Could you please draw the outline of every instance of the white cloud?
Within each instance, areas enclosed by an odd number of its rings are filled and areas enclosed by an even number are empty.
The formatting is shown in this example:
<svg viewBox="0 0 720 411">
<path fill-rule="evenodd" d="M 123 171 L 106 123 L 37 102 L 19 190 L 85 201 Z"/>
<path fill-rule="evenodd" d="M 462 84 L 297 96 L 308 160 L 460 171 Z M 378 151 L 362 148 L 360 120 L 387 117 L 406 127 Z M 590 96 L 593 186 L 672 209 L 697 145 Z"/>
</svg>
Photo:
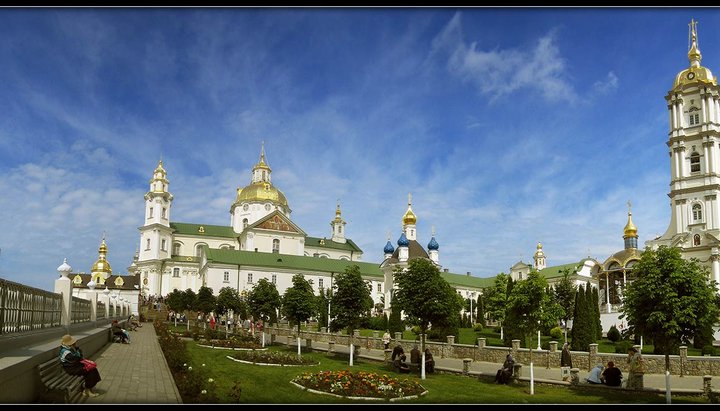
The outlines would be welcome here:
<svg viewBox="0 0 720 411">
<path fill-rule="evenodd" d="M 594 83 L 593 88 L 597 93 L 602 94 L 607 94 L 617 89 L 619 82 L 618 78 L 613 71 L 609 71 L 605 79 L 598 81 Z"/>
<path fill-rule="evenodd" d="M 574 101 L 577 97 L 573 87 L 566 78 L 566 64 L 555 42 L 554 33 L 541 37 L 531 49 L 503 49 L 481 50 L 476 42 L 467 45 L 463 39 L 460 13 L 457 13 L 432 42 L 431 55 L 442 54 L 443 50 L 449 53 L 447 67 L 451 73 L 475 85 L 480 92 L 496 99 L 523 89 L 533 89 L 540 92 L 549 101 Z"/>
</svg>

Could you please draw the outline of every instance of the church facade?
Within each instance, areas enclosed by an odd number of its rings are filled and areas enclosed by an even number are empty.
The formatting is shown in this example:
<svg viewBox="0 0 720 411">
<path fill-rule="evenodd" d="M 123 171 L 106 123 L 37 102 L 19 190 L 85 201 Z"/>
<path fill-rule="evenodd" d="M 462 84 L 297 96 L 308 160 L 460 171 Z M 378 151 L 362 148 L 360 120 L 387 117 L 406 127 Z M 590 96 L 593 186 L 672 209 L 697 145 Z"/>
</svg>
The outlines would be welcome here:
<svg viewBox="0 0 720 411">
<path fill-rule="evenodd" d="M 689 67 L 679 72 L 676 76 L 671 89 L 665 97 L 669 113 L 668 152 L 670 159 L 670 191 L 668 195 L 670 200 L 671 216 L 668 228 L 663 235 L 645 243 L 654 250 L 662 245 L 678 247 L 685 258 L 695 258 L 710 268 L 714 280 L 720 283 L 720 209 L 717 196 L 720 192 L 720 89 L 710 69 L 701 65 L 702 56 L 698 46 L 697 23 L 691 20 L 690 48 L 688 52 Z"/>
</svg>

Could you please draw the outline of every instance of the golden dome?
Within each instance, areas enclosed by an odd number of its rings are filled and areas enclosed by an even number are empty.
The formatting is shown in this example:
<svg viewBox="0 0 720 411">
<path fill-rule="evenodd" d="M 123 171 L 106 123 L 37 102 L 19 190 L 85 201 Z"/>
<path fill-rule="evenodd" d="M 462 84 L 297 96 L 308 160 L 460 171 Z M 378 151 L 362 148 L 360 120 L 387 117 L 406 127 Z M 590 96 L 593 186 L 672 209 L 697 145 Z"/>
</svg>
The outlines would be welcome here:
<svg viewBox="0 0 720 411">
<path fill-rule="evenodd" d="M 631 212 L 628 212 L 628 221 L 625 227 L 624 228 L 624 234 L 623 238 L 633 237 L 637 237 L 637 228 L 633 223 L 631 218 L 632 214 Z"/>
<path fill-rule="evenodd" d="M 159 172 L 166 173 L 163 166 L 163 161 L 161 160 L 160 159 L 158 165 L 154 171 L 155 173 Z"/>
<path fill-rule="evenodd" d="M 534 255 L 536 257 L 544 257 L 544 253 L 542 249 L 542 245 L 539 241 L 536 248 L 538 248 L 537 249 Z"/>
<path fill-rule="evenodd" d="M 688 58 L 690 63 L 690 67 L 682 71 L 677 75 L 673 85 L 673 89 L 690 84 L 694 84 L 698 82 L 708 84 L 717 85 L 717 79 L 708 68 L 701 66 L 702 55 L 698 47 L 697 34 L 697 23 L 692 19 L 690 25 L 690 36 L 691 46 L 688 52 Z"/>
<path fill-rule="evenodd" d="M 336 215 L 334 221 L 334 222 L 341 223 L 343 222 L 341 215 L 341 211 L 339 203 L 338 202 L 336 209 Z"/>
<path fill-rule="evenodd" d="M 402 220 L 403 222 L 403 226 L 410 225 L 415 225 L 417 221 L 417 217 L 416 216 L 412 210 L 411 205 L 411 201 L 412 197 L 410 192 L 408 195 L 408 208 L 404 215 L 403 216 Z"/>
<path fill-rule="evenodd" d="M 238 190 L 237 198 L 234 204 L 237 205 L 246 202 L 265 202 L 269 201 L 276 204 L 288 207 L 288 203 L 285 195 L 271 184 L 266 182 L 256 182 Z"/>
<path fill-rule="evenodd" d="M 105 273 L 112 274 L 112 269 L 109 263 L 106 258 L 107 250 L 105 239 L 103 238 L 102 242 L 99 248 L 99 256 L 97 261 L 92 265 L 91 273 L 96 273 L 101 272 Z"/>
</svg>

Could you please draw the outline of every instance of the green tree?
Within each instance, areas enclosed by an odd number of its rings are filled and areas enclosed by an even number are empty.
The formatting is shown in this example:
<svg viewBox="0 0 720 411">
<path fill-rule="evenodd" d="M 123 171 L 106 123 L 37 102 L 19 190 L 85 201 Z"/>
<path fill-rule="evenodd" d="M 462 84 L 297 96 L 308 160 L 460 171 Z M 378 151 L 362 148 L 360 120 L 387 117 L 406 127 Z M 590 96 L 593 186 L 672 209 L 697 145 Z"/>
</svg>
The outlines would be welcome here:
<svg viewBox="0 0 720 411">
<path fill-rule="evenodd" d="M 596 319 L 596 312 L 593 306 L 593 299 L 592 295 L 594 288 L 588 283 L 579 287 L 576 294 L 575 309 L 571 334 L 571 344 L 573 349 L 583 351 L 589 351 L 589 345 L 597 341 L 597 336 L 598 322 Z"/>
<path fill-rule="evenodd" d="M 277 310 L 281 307 L 282 303 L 281 297 L 277 289 L 275 284 L 262 277 L 250 291 L 247 296 L 247 302 L 250 313 L 254 318 L 262 320 L 274 325 L 277 321 Z"/>
<path fill-rule="evenodd" d="M 368 316 L 373 307 L 370 285 L 363 280 L 358 265 L 352 265 L 346 268 L 344 272 L 338 274 L 335 278 L 331 303 L 331 314 L 333 318 L 331 325 L 332 330 L 335 331 L 345 328 L 348 330 L 348 335 L 352 335 L 353 330 L 360 328 L 361 318 Z"/>
<path fill-rule="evenodd" d="M 193 310 L 198 311 L 197 304 L 197 295 L 192 289 L 188 288 L 182 294 L 183 305 L 185 310 Z"/>
<path fill-rule="evenodd" d="M 196 302 L 196 309 L 200 311 L 205 313 L 209 313 L 216 308 L 216 298 L 213 294 L 212 288 L 202 286 L 198 291 Z"/>
<path fill-rule="evenodd" d="M 402 317 L 401 313 L 402 311 L 398 303 L 393 300 L 391 306 L 391 310 L 390 315 L 388 321 L 388 328 L 393 335 L 397 332 L 403 332 L 404 328 L 404 322 L 402 321 Z"/>
<path fill-rule="evenodd" d="M 399 270 L 395 272 L 394 281 L 397 287 L 393 301 L 403 310 L 406 316 L 406 321 L 411 324 L 419 326 L 422 336 L 426 334 L 430 324 L 436 325 L 451 325 L 453 318 L 457 319 L 462 306 L 462 299 L 441 275 L 438 267 L 432 261 L 422 258 L 410 260 L 407 270 Z M 421 350 L 424 350 L 424 338 L 421 338 Z"/>
<path fill-rule="evenodd" d="M 240 295 L 236 289 L 231 287 L 222 287 L 220 290 L 216 300 L 216 309 L 219 315 L 226 314 L 230 310 L 239 318 L 247 318 L 247 304 L 241 299 Z"/>
<path fill-rule="evenodd" d="M 475 322 L 478 323 L 482 324 L 483 328 L 485 325 L 485 318 L 486 316 L 485 311 L 485 307 L 484 298 L 482 294 L 483 293 L 479 293 L 476 304 L 477 309 L 476 310 L 476 318 Z"/>
<path fill-rule="evenodd" d="M 168 307 L 172 310 L 179 313 L 187 309 L 185 302 L 184 296 L 182 291 L 175 289 L 165 298 L 165 302 Z"/>
<path fill-rule="evenodd" d="M 553 293 L 556 301 L 562 311 L 560 317 L 563 321 L 565 334 L 567 332 L 567 325 L 569 324 L 569 320 L 573 318 L 575 302 L 575 295 L 577 291 L 577 287 L 570 278 L 571 270 L 566 268 L 560 271 L 563 275 L 562 279 L 554 286 Z"/>
<path fill-rule="evenodd" d="M 523 338 L 526 347 L 530 347 L 534 333 L 545 328 L 550 328 L 557 320 L 560 310 L 552 295 L 547 292 L 547 280 L 535 270 L 531 270 L 526 279 L 515 282 L 508 297 L 507 323 L 512 325 L 513 330 Z"/>
<path fill-rule="evenodd" d="M 307 320 L 318 312 L 314 294 L 311 283 L 301 274 L 295 274 L 292 279 L 293 286 L 287 289 L 282 299 L 282 312 L 287 318 L 290 324 L 296 323 L 299 333 L 301 323 Z"/>
<path fill-rule="evenodd" d="M 596 341 L 602 339 L 602 334 L 603 332 L 599 304 L 599 297 L 598 288 L 593 287 L 591 292 L 592 296 L 592 309 L 593 320 L 595 324 L 596 334 L 595 339 Z"/>
<path fill-rule="evenodd" d="M 507 294 L 508 284 L 511 279 L 507 274 L 501 273 L 495 277 L 493 286 L 485 288 L 483 290 L 486 311 L 490 320 L 499 322 L 502 328 L 503 322 L 505 319 L 507 304 Z"/>
<path fill-rule="evenodd" d="M 328 309 L 328 304 L 331 300 L 332 294 L 330 287 L 325 289 L 320 289 L 320 293 L 316 297 L 317 310 L 318 314 L 317 318 L 318 324 L 318 328 L 323 327 L 327 327 L 329 318 Z"/>
<path fill-rule="evenodd" d="M 678 248 L 661 246 L 656 251 L 646 247 L 639 262 L 634 265 L 632 275 L 634 279 L 627 285 L 620 318 L 627 318 L 629 332 L 651 338 L 656 354 L 665 354 L 666 370 L 669 370 L 669 355 L 677 351 L 680 344 L 686 344 L 693 338 L 697 330 L 711 326 L 717 321 L 720 310 L 716 302 L 716 282 L 710 279 L 708 270 L 695 259 L 687 260 L 683 259 Z"/>
</svg>

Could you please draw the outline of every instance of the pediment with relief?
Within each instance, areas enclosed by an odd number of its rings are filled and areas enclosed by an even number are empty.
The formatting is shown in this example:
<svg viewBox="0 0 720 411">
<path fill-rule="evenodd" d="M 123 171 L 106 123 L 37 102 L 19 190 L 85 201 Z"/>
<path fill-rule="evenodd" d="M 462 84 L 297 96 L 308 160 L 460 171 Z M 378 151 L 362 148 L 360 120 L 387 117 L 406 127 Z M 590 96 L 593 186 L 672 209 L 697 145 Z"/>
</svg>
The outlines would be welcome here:
<svg viewBox="0 0 720 411">
<path fill-rule="evenodd" d="M 256 228 L 277 231 L 289 232 L 292 233 L 299 234 L 301 233 L 295 225 L 279 214 L 275 214 L 264 220 L 255 225 Z"/>
</svg>

